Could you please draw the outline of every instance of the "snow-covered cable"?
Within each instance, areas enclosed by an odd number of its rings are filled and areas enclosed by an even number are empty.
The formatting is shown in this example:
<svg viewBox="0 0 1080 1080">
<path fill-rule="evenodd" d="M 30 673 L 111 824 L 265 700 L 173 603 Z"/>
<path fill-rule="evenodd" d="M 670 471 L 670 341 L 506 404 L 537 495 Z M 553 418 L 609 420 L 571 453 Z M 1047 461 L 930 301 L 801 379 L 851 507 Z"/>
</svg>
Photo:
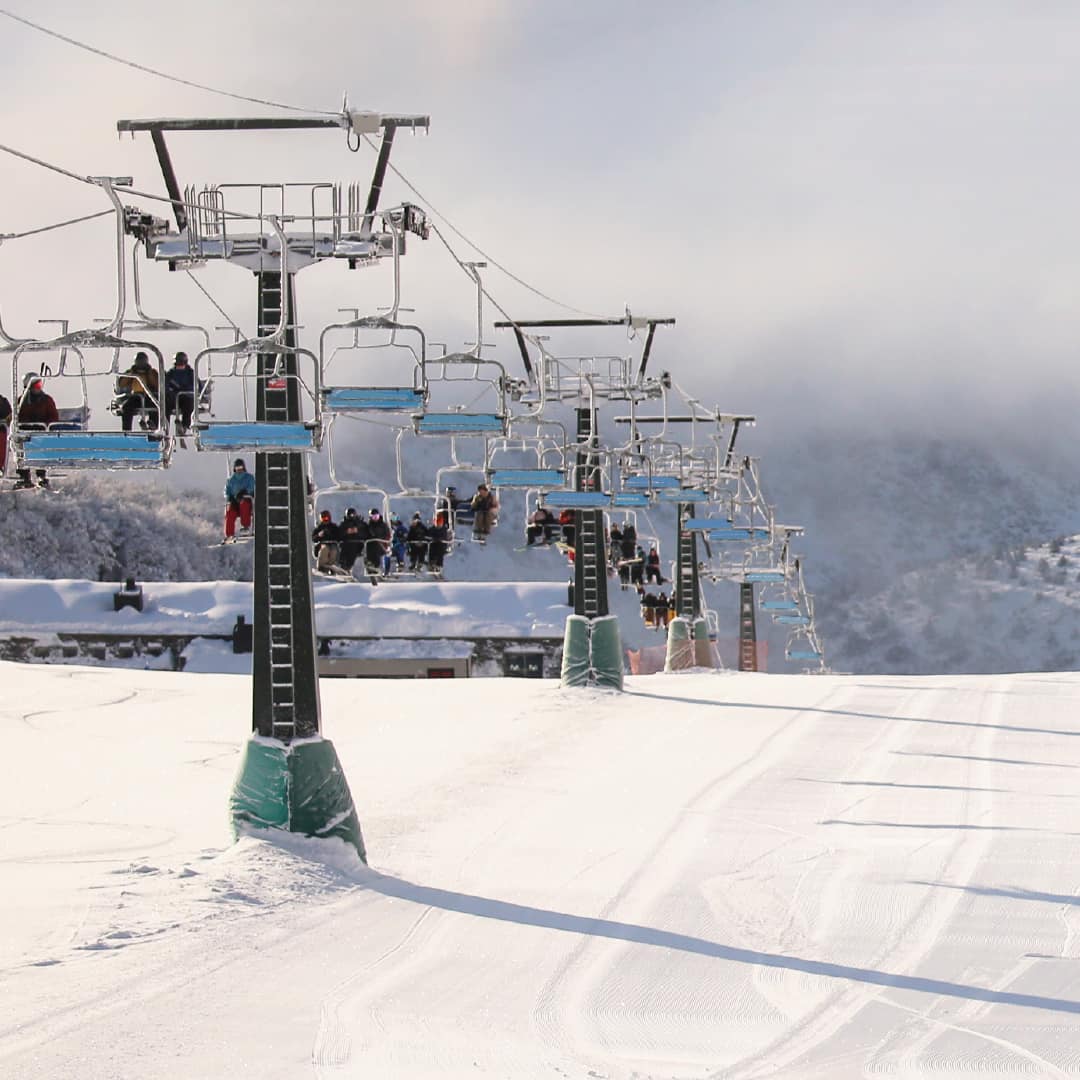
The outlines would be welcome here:
<svg viewBox="0 0 1080 1080">
<path fill-rule="evenodd" d="M 233 99 L 298 112 L 331 115 L 339 115 L 336 111 L 309 108 L 236 93 L 193 81 L 158 70 L 105 51 L 50 29 L 5 9 L 0 8 L 0 14 L 39 32 L 90 53 L 131 68 L 172 82 Z"/>
<path fill-rule="evenodd" d="M 196 286 L 206 297 L 218 312 L 222 315 L 232 328 L 244 336 L 242 331 L 238 325 L 220 305 L 205 287 L 197 279 L 190 269 L 184 271 L 190 279 Z"/>
<path fill-rule="evenodd" d="M 22 238 L 35 235 L 113 214 L 114 210 L 101 211 L 45 226 L 16 233 L 0 233 L 0 241 Z"/>
<path fill-rule="evenodd" d="M 471 281 L 478 286 L 480 292 L 505 319 L 517 328 L 517 325 L 501 304 L 494 298 L 481 281 L 469 272 L 464 260 L 460 257 L 438 227 L 432 225 L 432 231 L 437 237 L 457 264 Z"/>
<path fill-rule="evenodd" d="M 88 176 L 77 174 L 63 167 L 36 157 L 5 144 L 0 144 L 0 151 L 11 155 L 89 186 L 100 189 L 100 185 Z M 142 191 L 136 188 L 113 184 L 112 191 L 132 195 L 173 206 L 180 205 L 190 212 L 196 212 L 200 206 L 173 199 L 167 195 Z M 220 216 L 238 220 L 258 221 L 265 220 L 265 215 L 251 214 L 221 208 L 215 211 Z M 291 216 L 281 217 L 281 221 L 293 220 Z"/>
<path fill-rule="evenodd" d="M 388 167 L 429 211 L 438 218 L 457 236 L 493 266 L 519 285 L 548 302 L 567 310 L 583 316 L 598 318 L 603 316 L 576 307 L 559 300 L 533 286 L 515 274 L 484 250 L 458 228 L 428 200 L 394 164 L 388 162 Z M 375 145 L 369 136 L 363 136 L 369 145 L 374 151 Z M 501 314 L 507 314 L 500 309 Z"/>
<path fill-rule="evenodd" d="M 64 168 L 35 157 L 29 154 L 4 144 L 0 144 L 0 151 L 7 153 L 80 182 L 86 184 L 92 183 L 86 176 L 76 174 Z"/>
</svg>

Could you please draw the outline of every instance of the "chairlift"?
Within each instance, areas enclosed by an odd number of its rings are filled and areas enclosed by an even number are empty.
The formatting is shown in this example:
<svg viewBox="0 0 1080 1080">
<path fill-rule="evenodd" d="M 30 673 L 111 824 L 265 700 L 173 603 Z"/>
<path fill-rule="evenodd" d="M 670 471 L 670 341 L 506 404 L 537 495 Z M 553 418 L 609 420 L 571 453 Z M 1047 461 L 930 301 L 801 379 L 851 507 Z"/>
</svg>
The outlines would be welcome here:
<svg viewBox="0 0 1080 1080">
<path fill-rule="evenodd" d="M 567 442 L 565 425 L 555 420 L 530 420 L 526 421 L 533 430 L 527 434 L 514 434 L 512 423 L 508 435 L 489 439 L 486 444 L 485 471 L 490 483 L 497 488 L 539 489 L 547 491 L 565 488 L 567 479 Z M 544 428 L 553 429 L 549 434 Z"/>
<path fill-rule="evenodd" d="M 215 358 L 224 358 L 227 362 L 224 371 L 219 370 L 216 377 L 220 382 L 235 379 L 243 384 L 246 403 L 250 388 L 267 396 L 266 419 L 251 419 L 246 404 L 243 418 L 217 419 L 199 419 L 193 424 L 198 450 L 226 452 L 258 451 L 310 452 L 320 449 L 323 431 L 318 359 L 310 350 L 281 344 L 270 338 L 240 340 L 233 345 L 212 347 L 198 352 L 193 364 L 197 383 Z M 286 395 L 294 393 L 311 409 L 312 419 L 295 421 L 277 418 L 277 414 L 288 415 L 285 407 Z M 289 356 L 309 362 L 311 378 L 304 378 L 298 362 L 296 374 L 287 373 L 286 360 Z M 274 357 L 272 366 L 265 364 L 259 370 L 258 358 L 268 355 Z M 250 370 L 255 361 L 255 371 Z"/>
<path fill-rule="evenodd" d="M 17 467 L 43 470 L 52 467 L 72 469 L 150 469 L 167 467 L 171 453 L 171 441 L 163 425 L 162 402 L 148 392 L 149 401 L 158 406 L 157 424 L 145 431 L 127 432 L 96 430 L 89 427 L 90 409 L 88 394 L 89 381 L 96 378 L 112 380 L 118 375 L 116 357 L 121 349 L 149 352 L 156 358 L 159 386 L 163 385 L 164 361 L 160 350 L 152 342 L 122 338 L 105 329 L 70 332 L 50 340 L 23 342 L 14 349 L 12 363 L 13 413 L 10 443 Z M 21 360 L 29 354 L 59 350 L 61 355 L 56 369 L 48 369 L 48 377 L 55 384 L 66 379 L 78 382 L 80 403 L 75 407 L 65 406 L 58 422 L 48 425 L 18 423 L 18 413 L 32 380 L 41 376 L 39 371 L 30 372 L 30 380 L 22 380 Z M 85 353 L 93 348 L 113 350 L 114 360 L 99 371 L 88 370 Z"/>
<path fill-rule="evenodd" d="M 419 326 L 397 322 L 394 318 L 379 316 L 365 316 L 343 323 L 330 324 L 321 332 L 319 347 L 323 409 L 329 413 L 367 414 L 398 414 L 411 415 L 424 409 L 427 401 L 426 360 L 426 337 Z M 358 381 L 363 372 L 355 370 L 362 364 L 351 364 L 348 382 L 340 382 L 342 362 L 346 353 L 399 348 L 410 356 L 408 377 L 386 385 L 373 385 L 370 380 Z M 327 355 L 328 337 L 339 331 L 352 331 L 351 344 L 335 346 Z M 361 331 L 388 334 L 388 340 L 361 345 Z M 399 333 L 418 338 L 418 345 L 397 341 Z M 329 381 L 332 368 L 335 382 Z"/>
<path fill-rule="evenodd" d="M 428 360 L 427 367 L 429 397 L 423 410 L 412 415 L 416 435 L 450 437 L 498 437 L 507 435 L 510 417 L 506 399 L 507 378 L 503 364 L 483 358 L 476 353 L 459 352 Z M 453 391 L 459 397 L 470 384 L 479 388 L 468 402 L 444 405 L 432 403 L 431 398 Z M 474 407 L 484 401 L 491 403 L 490 409 L 479 410 Z"/>
</svg>

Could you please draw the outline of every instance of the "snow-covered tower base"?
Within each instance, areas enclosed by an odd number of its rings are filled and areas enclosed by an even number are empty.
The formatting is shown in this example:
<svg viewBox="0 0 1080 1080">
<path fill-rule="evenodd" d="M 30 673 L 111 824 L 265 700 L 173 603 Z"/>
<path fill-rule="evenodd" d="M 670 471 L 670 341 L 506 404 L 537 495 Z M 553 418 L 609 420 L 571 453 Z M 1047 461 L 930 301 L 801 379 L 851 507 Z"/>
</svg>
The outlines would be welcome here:
<svg viewBox="0 0 1080 1080">
<path fill-rule="evenodd" d="M 680 617 L 676 617 L 669 623 L 665 664 L 665 671 L 669 672 L 697 668 L 715 668 L 710 640 L 707 620 L 699 617 L 692 620 Z"/>
<path fill-rule="evenodd" d="M 301 454 L 276 451 L 256 454 L 256 473 L 253 662 L 253 735 L 246 745 L 230 803 L 230 814 L 236 835 L 250 829 L 280 830 L 320 838 L 337 837 L 354 847 L 362 860 L 366 855 L 355 805 L 333 744 L 322 737 L 313 604 L 308 552 L 307 471 Z M 258 423 L 301 421 L 295 353 L 258 353 L 260 376 L 256 403 Z M 296 350 L 293 275 L 265 269 L 258 274 L 259 328 L 263 336 L 284 322 L 286 350 Z"/>
<path fill-rule="evenodd" d="M 623 663 L 621 638 L 617 617 L 608 615 L 591 618 L 580 615 L 569 615 L 566 622 L 561 679 L 563 687 L 585 687 L 590 686 L 621 691 L 623 687 Z"/>
<path fill-rule="evenodd" d="M 251 830 L 279 830 L 320 838 L 337 837 L 356 849 L 361 858 L 367 861 L 359 820 L 350 791 L 333 744 L 320 736 L 284 743 L 275 739 L 254 735 L 245 746 L 230 802 L 230 815 L 235 835 Z"/>
</svg>

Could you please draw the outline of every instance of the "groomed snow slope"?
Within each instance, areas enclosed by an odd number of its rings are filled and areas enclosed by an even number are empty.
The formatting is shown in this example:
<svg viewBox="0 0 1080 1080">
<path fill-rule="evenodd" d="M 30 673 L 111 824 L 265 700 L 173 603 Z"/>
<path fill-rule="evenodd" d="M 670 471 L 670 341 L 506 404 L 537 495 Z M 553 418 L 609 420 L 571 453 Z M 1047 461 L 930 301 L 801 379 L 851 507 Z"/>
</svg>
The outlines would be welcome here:
<svg viewBox="0 0 1080 1080">
<path fill-rule="evenodd" d="M 549 681 L 325 682 L 324 715 L 360 807 L 373 868 L 359 867 L 342 848 L 302 841 L 283 849 L 252 838 L 229 847 L 224 812 L 239 748 L 248 728 L 248 680 L 235 677 L 4 665 L 0 731 L 8 758 L 0 794 L 0 1075 L 24 1078 L 160 1078 L 665 1077 L 1059 1076 L 1080 1075 L 1079 675 L 906 678 L 692 675 L 629 679 L 626 695 L 564 691 Z"/>
</svg>

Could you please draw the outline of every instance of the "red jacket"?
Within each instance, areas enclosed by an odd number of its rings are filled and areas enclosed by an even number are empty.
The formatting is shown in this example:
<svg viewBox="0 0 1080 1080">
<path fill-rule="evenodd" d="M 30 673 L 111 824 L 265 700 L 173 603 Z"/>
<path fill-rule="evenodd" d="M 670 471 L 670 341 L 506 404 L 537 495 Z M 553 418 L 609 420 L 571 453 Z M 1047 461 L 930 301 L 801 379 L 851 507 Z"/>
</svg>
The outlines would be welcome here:
<svg viewBox="0 0 1080 1080">
<path fill-rule="evenodd" d="M 46 425 L 58 422 L 59 418 L 57 409 L 53 398 L 46 393 L 42 392 L 36 394 L 32 392 L 26 395 L 19 408 L 18 417 L 19 424 L 39 424 Z"/>
</svg>

